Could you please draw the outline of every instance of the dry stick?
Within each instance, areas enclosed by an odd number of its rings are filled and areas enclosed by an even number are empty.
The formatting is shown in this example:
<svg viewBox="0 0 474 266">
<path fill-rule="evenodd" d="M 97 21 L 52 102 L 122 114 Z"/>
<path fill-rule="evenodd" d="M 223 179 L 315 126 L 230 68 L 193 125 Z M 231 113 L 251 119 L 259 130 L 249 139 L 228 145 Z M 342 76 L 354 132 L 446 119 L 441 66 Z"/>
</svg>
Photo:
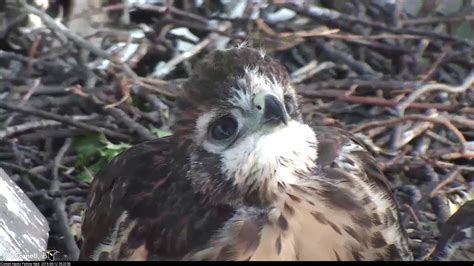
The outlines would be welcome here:
<svg viewBox="0 0 474 266">
<path fill-rule="evenodd" d="M 162 21 L 164 23 L 169 23 L 178 26 L 189 27 L 187 28 L 194 29 L 209 32 L 216 33 L 216 34 L 228 37 L 232 39 L 240 39 L 242 40 L 247 38 L 247 36 L 243 35 L 239 35 L 228 33 L 226 31 L 214 28 L 215 27 L 204 26 L 200 24 L 181 20 L 164 18 Z"/>
<path fill-rule="evenodd" d="M 417 225 L 421 224 L 420 223 L 420 220 L 418 216 L 413 208 L 413 207 L 408 204 L 403 204 L 402 206 L 406 209 L 407 209 L 409 213 L 412 217 Z"/>
<path fill-rule="evenodd" d="M 358 24 L 370 27 L 374 29 L 382 30 L 388 32 L 398 34 L 406 34 L 415 35 L 438 39 L 454 42 L 461 43 L 470 47 L 474 46 L 469 41 L 443 34 L 432 32 L 403 28 L 398 28 L 385 25 L 379 22 L 364 20 L 354 16 L 344 14 L 333 10 L 315 6 L 307 7 L 303 5 L 293 4 L 277 4 L 292 10 L 301 15 L 309 17 L 330 26 L 342 26 L 342 21 L 350 25 Z M 347 26 L 343 28 L 348 28 Z"/>
<path fill-rule="evenodd" d="M 258 28 L 265 32 L 267 34 L 273 37 L 280 38 L 301 38 L 322 36 L 326 36 L 334 34 L 340 32 L 340 30 L 338 29 L 322 29 L 318 28 L 307 31 L 303 30 L 294 32 L 277 32 L 272 29 L 263 19 L 260 18 L 255 21 Z"/>
<path fill-rule="evenodd" d="M 40 84 L 40 79 L 35 79 L 33 84 L 28 90 L 26 94 L 24 95 L 20 101 L 19 105 L 23 107 L 26 103 L 31 97 L 37 89 Z M 5 126 L 8 126 L 13 120 L 15 116 L 15 113 L 8 117 L 8 118 L 5 123 Z M 0 134 L 0 139 L 2 138 Z"/>
<path fill-rule="evenodd" d="M 77 121 L 74 121 L 71 117 L 63 116 L 48 112 L 27 107 L 22 107 L 10 104 L 4 102 L 0 102 L 0 108 L 32 115 L 61 122 L 61 123 L 73 126 L 79 128 L 99 133 L 102 133 L 111 137 L 117 138 L 123 140 L 130 140 L 129 136 L 104 128 L 92 125 Z"/>
<path fill-rule="evenodd" d="M 474 69 L 464 80 L 460 86 L 452 86 L 445 84 L 437 83 L 431 84 L 427 84 L 414 91 L 404 100 L 397 106 L 398 113 L 403 116 L 407 107 L 423 94 L 427 92 L 434 91 L 446 91 L 452 93 L 459 93 L 464 92 L 473 84 L 474 80 Z"/>
<path fill-rule="evenodd" d="M 465 16 L 447 17 L 429 17 L 413 19 L 405 19 L 401 21 L 402 25 L 407 25 L 409 26 L 423 24 L 444 23 L 449 22 L 474 20 L 474 15 L 468 16 L 470 15 L 463 15 Z"/>
<path fill-rule="evenodd" d="M 152 83 L 151 83 L 141 78 L 140 79 L 140 86 L 141 86 L 146 89 L 172 98 L 176 98 L 177 97 L 177 93 L 174 93 L 168 90 L 160 88 L 158 84 L 158 86 L 155 85 L 154 87 Z"/>
<path fill-rule="evenodd" d="M 154 12 L 162 14 L 166 13 L 170 13 L 176 15 L 182 16 L 190 19 L 195 20 L 203 24 L 207 25 L 208 21 L 206 18 L 193 13 L 182 10 L 173 6 L 157 6 L 150 4 L 135 4 L 137 3 L 127 4 L 122 3 L 118 4 L 114 4 L 102 7 L 100 11 L 104 11 L 108 12 L 118 10 L 124 10 L 125 8 L 142 10 Z"/>
<path fill-rule="evenodd" d="M 134 131 L 144 140 L 151 140 L 156 138 L 147 128 L 138 123 L 128 116 L 125 112 L 120 109 L 116 108 L 112 107 L 114 108 L 109 108 L 105 109 L 104 107 L 104 111 L 108 113 L 112 116 L 117 120 L 123 122 L 127 127 L 133 131 Z"/>
<path fill-rule="evenodd" d="M 425 93 L 432 91 L 445 91 L 453 93 L 458 93 L 466 91 L 471 85 L 474 81 L 474 69 L 464 80 L 460 86 L 452 86 L 445 84 L 437 83 L 431 84 L 427 84 L 414 91 L 404 100 L 400 102 L 396 108 L 399 116 L 404 117 L 406 108 L 411 104 L 418 98 Z M 399 130 L 394 130 L 393 145 L 395 147 L 399 146 L 400 141 L 402 132 Z M 463 147 L 462 151 L 463 153 L 466 151 Z"/>
<path fill-rule="evenodd" d="M 66 211 L 66 207 L 65 198 L 62 197 L 54 199 L 53 204 L 54 210 L 57 216 L 60 231 L 64 238 L 67 252 L 70 260 L 77 260 L 79 256 L 79 249 L 75 240 L 69 229 L 69 220 Z M 52 183 L 50 187 L 50 194 L 57 193 L 60 189 L 60 184 L 58 170 L 59 172 L 59 167 L 64 156 L 64 155 L 71 145 L 72 141 L 72 138 L 67 138 L 55 157 L 54 159 L 53 172 L 53 179 Z"/>
<path fill-rule="evenodd" d="M 445 114 L 446 118 L 453 122 L 461 125 L 467 127 L 474 129 L 474 120 L 472 120 L 466 117 L 466 116 L 455 115 L 449 114 Z"/>
<path fill-rule="evenodd" d="M 447 185 L 452 182 L 457 178 L 460 173 L 460 172 L 459 168 L 455 167 L 448 177 L 441 182 L 431 191 L 430 196 L 432 198 L 438 195 L 440 190 Z"/>
<path fill-rule="evenodd" d="M 332 68 L 336 66 L 337 65 L 332 62 L 325 62 L 319 63 L 315 60 L 313 60 L 309 62 L 309 63 L 302 67 L 291 73 L 292 84 L 295 84 L 300 83 L 312 77 L 318 73 L 324 70 Z"/>
<path fill-rule="evenodd" d="M 368 79 L 368 80 L 356 78 L 348 78 L 346 79 L 321 81 L 298 85 L 298 90 L 304 90 L 313 91 L 320 90 L 324 88 L 337 89 L 345 89 L 349 88 L 354 85 L 356 85 L 359 87 L 364 87 L 374 89 L 378 89 L 386 91 L 389 90 L 397 90 L 417 87 L 423 83 L 416 81 L 385 80 L 375 79 Z"/>
<path fill-rule="evenodd" d="M 47 163 L 30 168 L 29 171 L 33 173 L 40 174 L 44 173 L 48 171 L 53 168 L 54 162 L 52 161 L 48 161 Z M 73 163 L 77 161 L 79 157 L 77 156 L 66 156 L 68 157 L 64 157 L 62 161 L 63 164 L 69 164 Z"/>
<path fill-rule="evenodd" d="M 298 94 L 310 98 L 310 97 L 317 98 L 331 98 L 348 102 L 350 103 L 365 104 L 381 106 L 390 107 L 395 107 L 400 103 L 393 100 L 388 100 L 382 97 L 362 96 L 345 95 L 345 91 L 327 90 L 320 90 L 314 91 L 303 89 L 305 90 L 297 90 Z M 412 103 L 407 107 L 415 109 L 435 109 L 439 111 L 458 111 L 462 113 L 470 114 L 474 114 L 474 108 L 460 108 L 452 105 L 439 103 Z"/>
<path fill-rule="evenodd" d="M 457 165 L 453 163 L 437 160 L 433 160 L 425 159 L 425 161 L 427 161 L 436 166 L 436 167 L 445 168 L 445 169 L 448 168 L 458 167 L 459 169 L 459 170 L 471 172 L 474 172 L 474 167 L 459 165 Z"/>
<path fill-rule="evenodd" d="M 70 40 L 80 47 L 89 51 L 97 56 L 111 61 L 118 67 L 123 70 L 124 73 L 131 78 L 134 82 L 138 81 L 138 76 L 128 65 L 117 58 L 114 57 L 105 51 L 96 46 L 80 36 L 75 34 L 69 30 L 66 26 L 59 22 L 54 19 L 44 12 L 28 4 L 27 4 L 25 0 L 21 0 L 21 3 L 25 9 L 29 12 L 34 14 L 41 18 L 44 23 L 50 28 L 59 33 L 61 33 L 65 36 Z"/>
<path fill-rule="evenodd" d="M 445 61 L 448 55 L 448 49 L 446 49 L 439 58 L 436 59 L 436 60 L 426 74 L 422 75 L 422 81 L 426 81 L 432 78 L 432 77 L 441 64 Z"/>
<path fill-rule="evenodd" d="M 382 33 L 384 34 L 366 35 L 355 34 L 345 33 L 337 33 L 333 34 L 330 34 L 323 37 L 333 39 L 354 40 L 376 40 L 383 39 L 381 40 L 392 39 L 402 40 L 405 39 L 423 39 L 423 37 L 414 35 L 400 34 L 390 34 Z"/>
<path fill-rule="evenodd" d="M 449 153 L 441 155 L 441 158 L 445 160 L 451 160 L 455 159 L 464 158 L 474 159 L 474 152 L 452 152 L 454 153 Z"/>
<path fill-rule="evenodd" d="M 59 173 L 58 173 L 60 165 L 64 157 L 64 155 L 67 151 L 71 145 L 72 141 L 71 138 L 67 138 L 54 159 L 53 164 L 53 181 L 52 188 L 53 189 L 59 189 L 59 183 L 58 179 L 59 177 Z M 57 186 L 58 187 L 53 187 L 53 186 Z M 53 184 L 56 183 L 58 183 L 57 184 Z"/>
<path fill-rule="evenodd" d="M 34 129 L 38 129 L 55 126 L 60 125 L 61 125 L 61 123 L 57 121 L 51 120 L 38 120 L 40 121 L 35 121 L 29 122 L 22 124 L 17 125 L 8 127 L 4 130 L 0 130 L 0 139 L 2 139 L 10 136 L 16 134 L 24 132 L 30 130 Z M 97 117 L 95 116 L 71 116 L 72 120 L 77 121 L 83 120 L 87 120 Z"/>
<path fill-rule="evenodd" d="M 354 133 L 373 128 L 380 127 L 384 127 L 394 125 L 398 123 L 410 120 L 416 120 L 427 121 L 438 124 L 441 124 L 452 131 L 454 135 L 458 138 L 461 146 L 461 151 L 463 154 L 466 150 L 466 141 L 463 135 L 449 120 L 438 117 L 438 118 L 427 117 L 427 116 L 416 114 L 411 114 L 402 117 L 379 121 L 370 122 L 357 127 L 351 130 Z"/>
<path fill-rule="evenodd" d="M 25 168 L 18 165 L 12 163 L 4 162 L 0 161 L 0 167 L 4 168 L 8 168 L 14 170 L 14 171 L 23 173 L 28 175 L 45 184 L 49 185 L 52 182 L 45 177 L 39 174 L 32 172 L 29 170 Z"/>
<path fill-rule="evenodd" d="M 88 100 L 102 108 L 107 113 L 114 117 L 117 121 L 121 122 L 125 125 L 130 129 L 135 132 L 144 140 L 151 140 L 155 138 L 150 132 L 147 128 L 138 123 L 131 118 L 122 110 L 115 107 L 111 107 L 107 108 L 107 107 L 103 101 L 94 96 L 89 95 L 81 90 L 80 86 L 75 86 L 72 91 L 74 94 L 84 98 Z"/>
<path fill-rule="evenodd" d="M 332 47 L 321 39 L 315 39 L 314 37 L 313 41 L 324 53 L 326 55 L 334 60 L 334 61 L 342 63 L 347 65 L 359 75 L 373 75 L 377 76 L 381 74 L 373 70 L 367 63 L 358 61 L 348 54 Z"/>
<path fill-rule="evenodd" d="M 158 77 L 161 78 L 167 74 L 176 66 L 181 63 L 189 59 L 197 54 L 209 45 L 217 38 L 217 34 L 213 33 L 211 33 L 208 37 L 204 39 L 200 42 L 187 51 L 182 53 L 181 53 L 173 58 L 161 67 L 161 68 L 163 72 L 162 73 L 158 73 Z"/>
<path fill-rule="evenodd" d="M 68 219 L 67 214 L 65 210 L 66 206 L 65 200 L 57 198 L 53 202 L 54 211 L 57 215 L 58 222 L 59 226 L 59 231 L 63 234 L 66 245 L 66 249 L 69 257 L 68 260 L 77 260 L 79 256 L 79 249 L 76 244 L 73 236 L 68 233 L 70 231 Z"/>
<path fill-rule="evenodd" d="M 29 122 L 22 124 L 8 127 L 4 130 L 0 130 L 0 139 L 2 139 L 18 133 L 19 133 L 33 129 L 35 129 L 49 127 L 60 125 L 61 125 L 61 123 L 53 120 L 38 120 L 40 121 L 35 121 Z"/>
</svg>

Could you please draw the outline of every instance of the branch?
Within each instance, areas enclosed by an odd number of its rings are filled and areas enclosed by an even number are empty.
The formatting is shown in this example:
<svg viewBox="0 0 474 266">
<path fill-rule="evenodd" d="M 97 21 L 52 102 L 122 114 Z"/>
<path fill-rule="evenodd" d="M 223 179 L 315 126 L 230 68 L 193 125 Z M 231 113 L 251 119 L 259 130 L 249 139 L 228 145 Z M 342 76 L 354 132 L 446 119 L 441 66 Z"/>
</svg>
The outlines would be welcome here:
<svg viewBox="0 0 474 266">
<path fill-rule="evenodd" d="M 464 92 L 473 84 L 474 80 L 474 69 L 464 80 L 460 86 L 452 86 L 445 84 L 437 83 L 424 85 L 410 94 L 410 95 L 396 107 L 400 115 L 403 116 L 407 107 L 423 94 L 432 91 L 439 91 L 437 90 L 446 91 L 452 93 L 459 93 Z"/>
<path fill-rule="evenodd" d="M 22 107 L 10 104 L 4 102 L 0 102 L 0 108 L 32 115 L 61 122 L 61 123 L 69 125 L 86 130 L 105 134 L 106 135 L 123 140 L 130 140 L 129 136 L 104 128 L 92 125 L 77 121 L 74 121 L 71 117 L 63 116 L 48 112 L 31 108 L 26 107 Z"/>
<path fill-rule="evenodd" d="M 456 137 L 459 141 L 461 146 L 461 152 L 464 153 L 466 152 L 466 140 L 463 135 L 449 120 L 438 117 L 438 118 L 424 116 L 424 115 L 415 114 L 411 114 L 399 118 L 395 118 L 381 121 L 375 121 L 364 124 L 351 130 L 354 134 L 355 133 L 372 128 L 380 127 L 384 127 L 394 125 L 404 121 L 413 120 L 429 121 L 430 122 L 443 125 L 450 130 L 451 130 Z"/>
<path fill-rule="evenodd" d="M 138 76 L 128 65 L 117 58 L 114 57 L 105 51 L 91 43 L 85 39 L 69 30 L 66 26 L 59 22 L 55 20 L 47 14 L 31 5 L 27 4 L 25 0 L 21 0 L 21 3 L 27 12 L 31 13 L 40 17 L 45 24 L 46 25 L 53 30 L 66 36 L 69 40 L 73 42 L 78 46 L 84 49 L 89 51 L 97 56 L 111 61 L 118 67 L 128 76 L 135 82 L 139 81 L 138 80 Z"/>
</svg>

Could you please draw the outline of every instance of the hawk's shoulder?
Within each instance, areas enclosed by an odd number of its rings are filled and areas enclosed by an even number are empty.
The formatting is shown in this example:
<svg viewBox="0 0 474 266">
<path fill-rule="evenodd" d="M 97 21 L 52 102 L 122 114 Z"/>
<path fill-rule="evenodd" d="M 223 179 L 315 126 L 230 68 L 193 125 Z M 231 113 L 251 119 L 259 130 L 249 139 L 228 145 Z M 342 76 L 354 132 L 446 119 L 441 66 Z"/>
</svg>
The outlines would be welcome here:
<svg viewBox="0 0 474 266">
<path fill-rule="evenodd" d="M 359 250 L 365 259 L 376 260 L 396 260 L 412 258 L 404 231 L 400 222 L 400 214 L 389 182 L 376 162 L 374 157 L 360 140 L 345 130 L 332 127 L 313 127 L 318 141 L 317 150 L 317 156 L 318 174 L 325 177 L 322 182 L 325 201 L 335 209 L 340 209 L 351 214 L 356 230 L 365 231 L 370 243 L 371 248 Z M 359 242 L 364 243 L 362 237 Z"/>
<path fill-rule="evenodd" d="M 374 182 L 382 189 L 387 191 L 391 196 L 391 187 L 389 182 L 376 162 L 374 156 L 369 152 L 364 143 L 348 131 L 336 127 L 316 126 L 312 128 L 314 130 L 318 140 L 318 156 L 317 163 L 321 169 L 326 170 L 334 168 L 336 161 L 349 164 L 356 164 L 359 169 L 363 169 L 368 179 Z"/>
<path fill-rule="evenodd" d="M 136 145 L 115 157 L 108 165 L 97 174 L 92 183 L 87 209 L 85 213 L 82 227 L 83 243 L 81 249 L 81 259 L 86 260 L 90 259 L 101 260 L 114 259 L 152 259 L 157 256 L 161 259 L 171 259 L 182 256 L 201 242 L 207 241 L 210 232 L 220 227 L 223 222 L 230 217 L 233 210 L 227 206 L 207 206 L 199 193 L 195 193 L 190 182 L 185 176 L 187 169 L 171 169 L 176 166 L 174 162 L 171 138 L 161 138 Z"/>
<path fill-rule="evenodd" d="M 123 213 L 129 209 L 127 205 L 132 204 L 135 193 L 143 189 L 145 180 L 159 182 L 165 180 L 168 170 L 167 155 L 170 149 L 169 138 L 165 138 L 142 143 L 134 146 L 118 155 L 96 174 L 92 182 L 86 212 L 85 210 L 82 228 L 83 243 L 81 250 L 81 259 L 89 259 L 96 248 L 108 238 L 112 227 Z M 129 195 L 126 199 L 125 195 Z"/>
</svg>

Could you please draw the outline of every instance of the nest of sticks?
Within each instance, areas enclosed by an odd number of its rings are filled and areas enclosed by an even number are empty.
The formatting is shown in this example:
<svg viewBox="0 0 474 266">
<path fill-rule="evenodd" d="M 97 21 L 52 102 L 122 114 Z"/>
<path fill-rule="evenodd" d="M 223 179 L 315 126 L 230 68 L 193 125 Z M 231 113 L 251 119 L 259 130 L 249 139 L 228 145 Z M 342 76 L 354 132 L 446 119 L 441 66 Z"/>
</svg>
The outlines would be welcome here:
<svg viewBox="0 0 474 266">
<path fill-rule="evenodd" d="M 80 245 L 80 223 L 91 179 L 94 173 L 116 154 L 134 144 L 169 134 L 177 88 L 187 78 L 194 63 L 213 50 L 236 46 L 244 42 L 255 47 L 262 47 L 286 66 L 301 98 L 301 108 L 305 119 L 315 124 L 342 127 L 354 133 L 371 149 L 393 186 L 416 259 L 423 259 L 437 241 L 440 227 L 461 203 L 473 197 L 472 186 L 474 179 L 474 112 L 473 7 L 471 1 L 460 1 L 459 10 L 449 13 L 432 1 L 423 1 L 418 10 L 392 1 L 123 1 L 6 1 L 0 2 L 0 95 L 0 165 L 28 195 L 48 219 L 51 228 L 49 248 L 59 250 L 63 259 L 76 258 Z"/>
</svg>

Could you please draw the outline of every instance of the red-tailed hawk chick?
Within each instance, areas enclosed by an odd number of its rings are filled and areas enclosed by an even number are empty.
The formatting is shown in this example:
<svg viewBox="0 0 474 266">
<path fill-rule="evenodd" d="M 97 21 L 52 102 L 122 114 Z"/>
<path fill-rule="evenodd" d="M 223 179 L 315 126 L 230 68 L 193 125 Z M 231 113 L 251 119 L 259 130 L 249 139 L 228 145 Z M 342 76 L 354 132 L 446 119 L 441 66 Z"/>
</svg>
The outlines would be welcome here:
<svg viewBox="0 0 474 266">
<path fill-rule="evenodd" d="M 302 121 L 295 94 L 287 72 L 278 62 L 253 49 L 237 48 L 223 51 L 214 51 L 203 60 L 183 87 L 183 93 L 177 101 L 178 115 L 173 136 L 139 144 L 116 157 L 94 179 L 83 225 L 83 243 L 80 258 L 84 260 L 411 260 L 412 256 L 399 220 L 399 213 L 388 183 L 371 156 L 349 133 L 339 129 L 326 127 L 311 127 Z"/>
</svg>

